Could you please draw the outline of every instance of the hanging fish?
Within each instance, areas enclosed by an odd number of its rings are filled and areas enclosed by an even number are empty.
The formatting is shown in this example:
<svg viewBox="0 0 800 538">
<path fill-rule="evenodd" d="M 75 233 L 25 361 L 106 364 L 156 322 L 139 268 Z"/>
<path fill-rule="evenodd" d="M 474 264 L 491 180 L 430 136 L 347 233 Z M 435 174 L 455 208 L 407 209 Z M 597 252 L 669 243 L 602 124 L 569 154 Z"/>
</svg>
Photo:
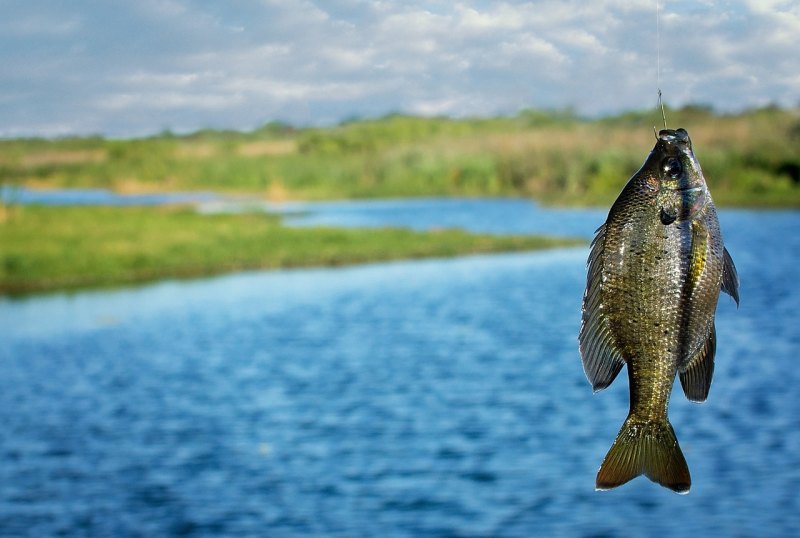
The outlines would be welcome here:
<svg viewBox="0 0 800 538">
<path fill-rule="evenodd" d="M 723 243 L 716 211 L 686 130 L 663 130 L 658 133 L 656 145 L 639 171 L 628 182 L 610 210 L 607 220 L 598 230 L 591 246 L 579 341 L 584 370 L 595 392 L 609 387 L 623 366 L 627 364 L 630 393 L 630 412 L 598 472 L 595 486 L 600 490 L 612 489 L 642 474 L 653 481 L 679 493 L 688 493 L 691 483 L 689 470 L 666 412 L 676 373 L 686 396 L 690 401 L 701 402 L 707 398 L 712 378 L 716 340 L 714 317 L 720 289 L 733 297 L 738 306 L 739 279 L 733 262 Z"/>
</svg>

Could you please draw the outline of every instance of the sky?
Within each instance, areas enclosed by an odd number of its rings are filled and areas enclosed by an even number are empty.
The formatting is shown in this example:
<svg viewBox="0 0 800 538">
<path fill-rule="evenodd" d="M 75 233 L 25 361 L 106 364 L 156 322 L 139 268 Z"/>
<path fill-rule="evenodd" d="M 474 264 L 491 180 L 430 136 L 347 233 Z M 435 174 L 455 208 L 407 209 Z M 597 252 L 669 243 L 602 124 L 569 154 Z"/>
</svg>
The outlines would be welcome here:
<svg viewBox="0 0 800 538">
<path fill-rule="evenodd" d="M 668 105 L 705 104 L 725 113 L 770 104 L 798 107 L 800 95 L 800 0 L 560 0 L 510 1 L 466 0 L 138 0 L 129 2 L 93 0 L 0 0 L 0 137 L 91 135 L 122 137 L 141 136 L 170 130 L 179 134 L 205 128 L 249 130 L 274 120 L 297 125 L 328 125 L 349 119 L 399 113 L 458 117 L 514 114 L 523 108 L 571 109 L 590 117 L 655 107 L 659 85 Z"/>
</svg>

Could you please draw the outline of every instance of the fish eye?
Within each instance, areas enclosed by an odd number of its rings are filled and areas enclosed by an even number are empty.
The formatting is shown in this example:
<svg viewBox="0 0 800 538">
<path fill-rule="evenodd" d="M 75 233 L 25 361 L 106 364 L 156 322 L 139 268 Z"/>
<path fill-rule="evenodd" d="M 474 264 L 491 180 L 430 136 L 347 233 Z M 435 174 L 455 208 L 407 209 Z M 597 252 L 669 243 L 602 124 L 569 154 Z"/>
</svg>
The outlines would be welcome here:
<svg viewBox="0 0 800 538">
<path fill-rule="evenodd" d="M 664 163 L 663 168 L 664 172 L 672 178 L 675 179 L 682 173 L 683 169 L 682 165 L 679 159 L 675 157 L 669 157 Z"/>
</svg>

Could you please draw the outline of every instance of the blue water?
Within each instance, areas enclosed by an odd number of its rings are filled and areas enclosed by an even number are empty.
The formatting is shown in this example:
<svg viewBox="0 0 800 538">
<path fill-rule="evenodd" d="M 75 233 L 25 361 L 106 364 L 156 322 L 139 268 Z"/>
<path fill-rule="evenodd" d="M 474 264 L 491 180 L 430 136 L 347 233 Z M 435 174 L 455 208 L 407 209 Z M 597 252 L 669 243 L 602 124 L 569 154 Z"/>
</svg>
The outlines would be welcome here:
<svg viewBox="0 0 800 538">
<path fill-rule="evenodd" d="M 688 403 L 677 386 L 669 413 L 693 475 L 692 493 L 682 497 L 640 478 L 612 492 L 594 492 L 594 475 L 628 410 L 627 379 L 623 374 L 608 390 L 593 395 L 581 367 L 577 344 L 587 249 L 394 263 L 335 269 L 253 272 L 110 291 L 71 293 L 0 301 L 0 535 L 189 536 L 623 536 L 664 535 L 794 536 L 800 533 L 800 373 L 796 365 L 800 336 L 796 315 L 800 307 L 800 212 L 722 211 L 724 236 L 741 275 L 741 309 L 723 295 L 717 314 L 718 345 L 715 378 L 707 404 Z M 588 237 L 604 218 L 604 211 L 544 210 L 526 202 L 503 200 L 336 203 L 296 218 L 347 225 L 403 224 L 428 227 L 462 225 L 494 232 L 549 230 Z"/>
<path fill-rule="evenodd" d="M 49 205 L 54 206 L 77 205 L 112 205 L 117 206 L 179 204 L 189 204 L 214 201 L 221 198 L 212 192 L 178 192 L 127 194 L 121 194 L 105 189 L 46 189 L 40 190 L 0 185 L 0 200 L 9 203 Z"/>
<path fill-rule="evenodd" d="M 539 206 L 532 201 L 520 199 L 462 199 L 420 198 L 416 199 L 392 199 L 384 200 L 315 202 L 257 203 L 232 200 L 211 202 L 202 206 L 201 211 L 216 212 L 258 208 L 270 212 L 284 215 L 284 223 L 294 226 L 321 226 L 366 227 L 398 226 L 419 230 L 427 230 L 441 228 L 458 228 L 479 232 L 502 234 L 532 233 L 591 238 L 596 229 L 605 219 L 608 210 L 592 209 L 555 209 Z"/>
</svg>

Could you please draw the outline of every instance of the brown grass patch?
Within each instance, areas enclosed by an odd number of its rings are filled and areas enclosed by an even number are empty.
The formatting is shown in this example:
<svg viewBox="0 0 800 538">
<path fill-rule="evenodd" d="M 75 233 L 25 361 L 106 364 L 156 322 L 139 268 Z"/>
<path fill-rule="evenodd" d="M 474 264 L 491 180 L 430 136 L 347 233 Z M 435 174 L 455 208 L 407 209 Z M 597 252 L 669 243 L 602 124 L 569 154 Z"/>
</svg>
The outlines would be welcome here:
<svg viewBox="0 0 800 538">
<path fill-rule="evenodd" d="M 294 140 L 276 140 L 274 141 L 262 141 L 245 143 L 239 146 L 238 151 L 239 155 L 247 157 L 268 156 L 273 156 L 291 154 L 297 152 L 297 142 Z"/>
<path fill-rule="evenodd" d="M 194 142 L 192 143 L 182 143 L 176 150 L 174 155 L 178 158 L 190 158 L 205 159 L 215 157 L 220 153 L 217 146 L 210 143 Z"/>
<path fill-rule="evenodd" d="M 44 166 L 71 165 L 104 162 L 107 158 L 107 152 L 103 149 L 88 149 L 86 150 L 51 150 L 27 154 L 21 157 L 20 164 L 26 168 L 34 168 Z"/>
<path fill-rule="evenodd" d="M 177 186 L 177 178 L 173 177 L 168 177 L 159 182 L 144 182 L 132 177 L 123 177 L 115 179 L 112 186 L 112 190 L 116 193 L 121 194 L 146 194 L 156 192 L 165 192 L 175 190 Z"/>
</svg>

